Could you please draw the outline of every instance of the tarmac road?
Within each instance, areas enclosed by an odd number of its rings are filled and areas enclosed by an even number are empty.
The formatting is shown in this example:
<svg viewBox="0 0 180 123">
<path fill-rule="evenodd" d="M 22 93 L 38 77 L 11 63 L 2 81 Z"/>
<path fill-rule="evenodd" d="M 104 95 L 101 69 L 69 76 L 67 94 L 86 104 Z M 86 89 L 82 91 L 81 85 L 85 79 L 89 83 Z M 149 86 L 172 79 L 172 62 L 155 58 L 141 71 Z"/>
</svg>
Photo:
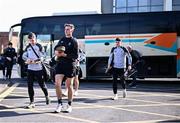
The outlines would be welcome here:
<svg viewBox="0 0 180 123">
<path fill-rule="evenodd" d="M 74 98 L 73 105 L 73 111 L 70 113 L 61 113 L 63 112 L 57 114 L 53 113 L 57 105 L 57 100 L 55 92 L 54 85 L 50 83 L 47 84 L 51 99 L 52 100 L 50 105 L 46 105 L 44 96 L 37 83 L 35 83 L 35 99 L 36 107 L 33 109 L 23 109 L 29 102 L 29 98 L 28 98 L 26 81 L 19 78 L 18 76 L 14 76 L 17 72 L 13 75 L 14 77 L 11 83 L 11 86 L 7 86 L 8 81 L 4 81 L 3 79 L 0 79 L 0 90 L 5 90 L 0 92 L 0 122 L 64 122 L 80 122 L 95 123 L 114 122 L 137 123 L 152 123 L 163 122 L 167 123 L 171 122 L 176 123 L 180 122 L 180 82 L 164 81 L 145 81 L 147 82 L 140 81 L 137 88 L 133 89 L 129 88 L 127 90 L 127 98 L 122 98 L 122 91 L 120 86 L 118 91 L 119 99 L 117 100 L 111 100 L 112 95 L 112 85 L 111 81 L 91 81 L 81 82 L 80 86 L 79 95 Z M 67 103 L 67 97 L 64 97 L 63 104 L 66 105 Z M 2 89 L 2 83 L 5 83 L 6 89 Z"/>
<path fill-rule="evenodd" d="M 36 82 L 35 85 L 35 99 L 36 107 L 33 109 L 23 109 L 28 104 L 29 100 L 27 92 L 26 82 L 19 79 L 13 81 L 12 86 L 7 89 L 7 90 L 0 94 L 0 122 L 93 122 L 94 123 L 115 122 L 142 123 L 147 122 L 180 122 L 180 84 L 178 83 L 168 84 L 167 82 L 163 84 L 149 83 L 140 83 L 136 89 L 128 89 L 128 95 L 126 99 L 122 98 L 122 94 L 121 89 L 118 90 L 119 98 L 118 100 L 111 100 L 112 94 L 111 81 L 102 82 L 104 81 L 85 82 L 81 82 L 79 93 L 79 95 L 74 98 L 73 107 L 73 111 L 70 113 L 61 113 L 63 112 L 57 114 L 53 113 L 57 105 L 57 101 L 55 91 L 53 85 L 49 83 L 48 85 L 50 96 L 52 101 L 50 105 L 46 105 L 44 96 Z M 63 105 L 67 105 L 67 97 L 64 97 Z"/>
</svg>

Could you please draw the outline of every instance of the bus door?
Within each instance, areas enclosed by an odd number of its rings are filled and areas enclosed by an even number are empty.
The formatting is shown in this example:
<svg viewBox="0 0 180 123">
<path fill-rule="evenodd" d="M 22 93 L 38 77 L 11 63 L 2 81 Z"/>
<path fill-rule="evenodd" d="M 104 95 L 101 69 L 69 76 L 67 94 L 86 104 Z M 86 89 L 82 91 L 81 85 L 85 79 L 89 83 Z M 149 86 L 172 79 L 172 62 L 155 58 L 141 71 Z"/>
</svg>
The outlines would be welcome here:
<svg viewBox="0 0 180 123">
<path fill-rule="evenodd" d="M 53 49 L 54 42 L 54 38 L 53 37 L 55 36 L 48 34 L 37 34 L 37 42 L 43 46 L 43 48 L 45 55 L 45 59 L 48 60 L 52 58 L 54 52 Z"/>
</svg>

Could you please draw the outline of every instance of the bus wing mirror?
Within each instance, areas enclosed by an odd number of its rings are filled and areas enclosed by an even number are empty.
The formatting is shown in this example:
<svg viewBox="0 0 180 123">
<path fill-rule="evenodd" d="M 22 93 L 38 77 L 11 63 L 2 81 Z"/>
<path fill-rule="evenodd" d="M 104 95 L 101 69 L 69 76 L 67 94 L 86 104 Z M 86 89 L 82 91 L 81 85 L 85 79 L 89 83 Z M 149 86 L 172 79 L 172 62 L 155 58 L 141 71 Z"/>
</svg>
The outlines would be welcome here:
<svg viewBox="0 0 180 123">
<path fill-rule="evenodd" d="M 103 44 L 107 46 L 111 44 L 109 42 L 105 42 L 105 43 Z"/>
<path fill-rule="evenodd" d="M 12 41 L 12 38 L 14 30 L 13 28 L 10 28 L 9 33 L 9 41 Z"/>
</svg>

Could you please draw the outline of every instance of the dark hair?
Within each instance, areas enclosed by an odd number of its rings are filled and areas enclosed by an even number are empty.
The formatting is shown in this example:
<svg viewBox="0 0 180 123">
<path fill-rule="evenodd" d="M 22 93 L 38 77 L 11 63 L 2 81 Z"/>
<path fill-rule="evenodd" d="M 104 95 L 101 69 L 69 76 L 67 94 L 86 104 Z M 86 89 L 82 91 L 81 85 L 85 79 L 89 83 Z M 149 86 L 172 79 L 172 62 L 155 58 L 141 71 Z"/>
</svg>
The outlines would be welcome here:
<svg viewBox="0 0 180 123">
<path fill-rule="evenodd" d="M 123 41 L 119 38 L 114 39 L 117 41 Z"/>
<path fill-rule="evenodd" d="M 33 39 L 31 38 L 36 37 L 35 33 L 31 32 L 29 32 L 28 37 L 28 39 Z"/>
<path fill-rule="evenodd" d="M 10 41 L 8 44 L 9 45 L 13 45 Z"/>
<path fill-rule="evenodd" d="M 75 26 L 72 24 L 66 23 L 65 22 L 64 27 L 68 26 L 72 28 L 70 29 L 75 29 Z"/>
</svg>

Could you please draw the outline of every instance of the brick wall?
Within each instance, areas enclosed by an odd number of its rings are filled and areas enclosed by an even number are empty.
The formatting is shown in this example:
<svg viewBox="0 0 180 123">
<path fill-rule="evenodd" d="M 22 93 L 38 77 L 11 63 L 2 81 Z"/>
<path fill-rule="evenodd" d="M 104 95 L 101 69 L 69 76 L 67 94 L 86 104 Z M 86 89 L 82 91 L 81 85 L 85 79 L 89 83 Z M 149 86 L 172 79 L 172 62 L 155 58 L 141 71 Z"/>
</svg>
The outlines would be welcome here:
<svg viewBox="0 0 180 123">
<path fill-rule="evenodd" d="M 3 52 L 3 49 L 7 47 L 7 44 L 9 43 L 9 39 L 8 35 L 9 37 L 9 32 L 0 32 L 0 54 L 4 53 Z M 12 40 L 13 46 L 16 50 L 17 48 L 18 38 L 18 34 L 19 33 L 15 32 L 14 31 Z"/>
</svg>

